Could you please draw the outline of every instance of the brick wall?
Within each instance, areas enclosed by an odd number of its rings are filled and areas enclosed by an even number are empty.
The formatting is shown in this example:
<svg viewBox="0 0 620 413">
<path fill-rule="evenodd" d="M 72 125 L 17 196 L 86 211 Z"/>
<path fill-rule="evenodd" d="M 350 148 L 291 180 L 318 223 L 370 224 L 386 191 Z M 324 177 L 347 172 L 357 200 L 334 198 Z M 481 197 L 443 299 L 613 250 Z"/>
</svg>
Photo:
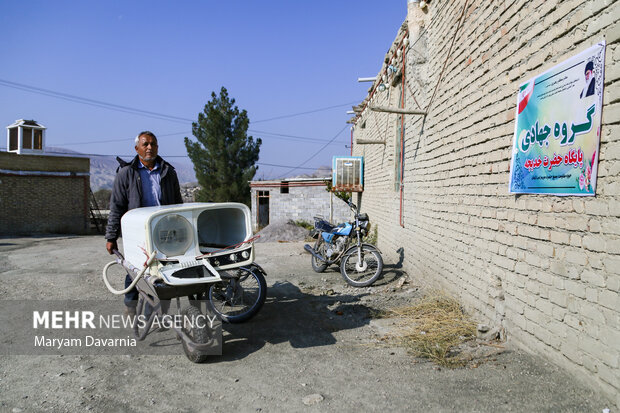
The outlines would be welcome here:
<svg viewBox="0 0 620 413">
<path fill-rule="evenodd" d="M 83 234 L 88 232 L 89 225 L 88 208 L 89 176 L 89 160 L 85 158 L 77 158 L 31 155 L 18 155 L 10 153 L 0 153 L 0 235 L 17 234 L 27 235 L 33 233 L 68 233 Z M 68 172 L 74 175 L 60 176 L 56 174 Z"/>
<path fill-rule="evenodd" d="M 355 123 L 354 140 L 385 142 L 373 144 L 354 144 L 354 155 L 365 157 L 365 190 L 359 198 L 363 209 L 371 214 L 379 229 L 379 246 L 390 260 L 398 260 L 398 248 L 404 248 L 404 267 L 416 281 L 440 286 L 459 296 L 465 305 L 483 319 L 503 329 L 509 341 L 546 356 L 575 373 L 576 377 L 602 390 L 620 407 L 620 87 L 620 2 L 609 0 L 525 1 L 469 0 L 449 2 L 432 2 L 426 14 L 411 5 L 408 20 L 401 28 L 386 58 L 390 59 L 408 29 L 410 41 L 405 54 L 405 107 L 414 109 L 430 107 L 428 116 L 405 115 L 404 177 L 402 227 L 400 223 L 400 193 L 395 188 L 395 164 L 399 146 L 398 115 L 365 110 Z M 508 185 L 517 91 L 519 84 L 604 39 L 607 43 L 603 116 L 596 197 L 567 197 L 508 194 Z M 400 90 L 396 86 L 373 94 L 372 105 L 398 107 Z M 463 23 L 454 39 L 454 33 L 463 10 Z M 440 83 L 439 78 L 445 61 L 447 65 Z M 453 37 L 453 50 L 446 60 Z M 396 55 L 394 65 L 403 65 Z"/>
<path fill-rule="evenodd" d="M 303 220 L 310 223 L 314 222 L 313 217 L 319 215 L 329 220 L 331 214 L 333 222 L 344 222 L 352 219 L 351 209 L 345 203 L 327 191 L 321 181 L 320 186 L 310 186 L 299 183 L 293 181 L 289 182 L 288 193 L 281 193 L 280 181 L 268 181 L 271 183 L 257 182 L 252 182 L 252 204 L 253 228 L 257 229 L 257 191 L 269 191 L 269 223 Z"/>
</svg>

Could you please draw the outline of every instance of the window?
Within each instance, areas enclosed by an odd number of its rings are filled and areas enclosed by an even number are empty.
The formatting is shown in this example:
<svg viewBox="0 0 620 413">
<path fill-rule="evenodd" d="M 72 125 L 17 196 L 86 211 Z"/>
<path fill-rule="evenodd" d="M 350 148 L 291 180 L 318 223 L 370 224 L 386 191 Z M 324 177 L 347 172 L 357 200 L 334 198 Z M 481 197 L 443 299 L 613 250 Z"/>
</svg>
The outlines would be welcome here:
<svg viewBox="0 0 620 413">
<path fill-rule="evenodd" d="M 23 149 L 32 149 L 32 129 L 30 128 L 22 128 L 22 134 L 23 132 L 22 139 L 22 145 Z"/>
<path fill-rule="evenodd" d="M 43 138 L 42 137 L 43 131 L 39 129 L 35 129 L 34 132 L 34 136 L 33 149 L 42 150 L 42 142 Z"/>
<path fill-rule="evenodd" d="M 9 129 L 9 151 L 14 151 L 18 150 L 18 128 L 14 127 L 16 128 L 13 128 Z"/>
<path fill-rule="evenodd" d="M 280 193 L 283 194 L 288 194 L 289 192 L 289 183 L 287 182 L 282 181 L 281 184 L 280 189 Z"/>
<path fill-rule="evenodd" d="M 258 202 L 257 211 L 257 222 L 258 230 L 259 230 L 270 224 L 269 223 L 269 191 L 257 191 L 257 204 Z"/>
</svg>

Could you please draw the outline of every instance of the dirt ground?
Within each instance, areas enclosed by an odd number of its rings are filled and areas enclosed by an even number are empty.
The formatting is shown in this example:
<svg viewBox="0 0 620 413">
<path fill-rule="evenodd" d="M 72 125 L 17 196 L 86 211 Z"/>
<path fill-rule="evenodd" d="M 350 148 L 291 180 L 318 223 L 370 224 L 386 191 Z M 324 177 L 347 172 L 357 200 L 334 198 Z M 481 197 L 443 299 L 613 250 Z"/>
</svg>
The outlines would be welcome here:
<svg viewBox="0 0 620 413">
<path fill-rule="evenodd" d="M 611 404 L 547 360 L 513 349 L 508 342 L 503 348 L 480 346 L 477 350 L 480 360 L 464 368 L 446 369 L 426 360 L 414 358 L 403 349 L 383 342 L 380 338 L 394 328 L 393 320 L 373 318 L 376 311 L 412 303 L 423 295 L 421 281 L 402 273 L 393 263 L 387 262 L 383 278 L 373 287 L 358 289 L 348 287 L 335 267 L 322 274 L 314 273 L 302 243 L 256 243 L 256 261 L 267 271 L 268 295 L 266 304 L 256 317 L 244 324 L 224 326 L 223 356 L 212 356 L 205 364 L 193 364 L 186 358 L 172 331 L 154 333 L 156 338 L 179 348 L 175 355 L 107 356 L 0 356 L 0 411 L 17 412 L 44 411 L 145 412 L 149 411 L 210 412 L 330 411 L 539 412 L 601 412 Z M 122 299 L 109 293 L 101 280 L 101 269 L 111 258 L 105 251 L 102 236 L 64 237 L 0 238 L 0 295 L 6 300 L 26 299 L 45 300 L 83 299 L 88 300 L 116 300 L 122 307 Z M 401 286 L 404 275 L 410 280 Z"/>
</svg>

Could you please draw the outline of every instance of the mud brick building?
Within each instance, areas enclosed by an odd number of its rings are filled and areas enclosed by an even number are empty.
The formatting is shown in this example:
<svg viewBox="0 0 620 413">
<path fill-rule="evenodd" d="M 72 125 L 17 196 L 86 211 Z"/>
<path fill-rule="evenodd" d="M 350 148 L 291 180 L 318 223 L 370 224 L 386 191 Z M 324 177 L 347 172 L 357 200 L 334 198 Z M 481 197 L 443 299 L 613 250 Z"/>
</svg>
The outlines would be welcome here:
<svg viewBox="0 0 620 413">
<path fill-rule="evenodd" d="M 0 235 L 18 234 L 25 235 L 36 233 L 59 233 L 84 234 L 89 232 L 89 195 L 90 187 L 89 178 L 90 164 L 88 158 L 49 156 L 44 154 L 44 133 L 37 142 L 36 133 L 27 134 L 27 129 L 37 126 L 19 121 L 8 127 L 8 148 L 13 152 L 0 152 Z M 29 137 L 35 141 L 27 143 L 24 151 L 22 138 Z M 19 130 L 19 134 L 13 131 L 24 128 L 26 132 Z"/>
<path fill-rule="evenodd" d="M 255 231 L 271 223 L 293 220 L 303 220 L 313 224 L 313 216 L 321 216 L 333 222 L 340 222 L 347 221 L 352 219 L 351 209 L 345 203 L 326 190 L 325 182 L 327 178 L 292 178 L 294 179 L 259 181 L 250 182 L 252 201 L 251 207 L 252 213 L 252 224 Z"/>
<path fill-rule="evenodd" d="M 357 199 L 378 225 L 378 247 L 393 261 L 399 260 L 399 250 L 404 252 L 404 267 L 415 282 L 439 286 L 458 296 L 468 309 L 497 329 L 510 342 L 544 356 L 574 373 L 575 377 L 604 392 L 620 407 L 620 1 L 531 1 L 463 0 L 455 1 L 430 1 L 425 9 L 416 1 L 409 1 L 409 13 L 386 56 L 376 56 L 378 65 L 383 65 L 365 100 L 355 107 L 353 155 L 365 157 L 365 188 Z M 602 117 L 596 197 L 509 194 L 510 168 L 519 84 L 602 41 L 606 42 Z M 370 106 L 407 109 L 409 113 L 371 110 Z"/>
</svg>

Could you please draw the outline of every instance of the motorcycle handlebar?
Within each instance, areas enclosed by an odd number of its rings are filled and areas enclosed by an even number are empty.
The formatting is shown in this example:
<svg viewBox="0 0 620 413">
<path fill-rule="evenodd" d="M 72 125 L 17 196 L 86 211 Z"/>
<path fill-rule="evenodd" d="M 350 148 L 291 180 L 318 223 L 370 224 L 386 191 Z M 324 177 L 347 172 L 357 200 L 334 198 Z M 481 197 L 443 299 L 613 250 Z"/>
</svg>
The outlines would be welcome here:
<svg viewBox="0 0 620 413">
<path fill-rule="evenodd" d="M 349 198 L 348 200 L 345 201 L 351 209 L 355 210 L 356 212 L 357 210 L 357 209 L 356 205 L 351 202 Z"/>
</svg>

